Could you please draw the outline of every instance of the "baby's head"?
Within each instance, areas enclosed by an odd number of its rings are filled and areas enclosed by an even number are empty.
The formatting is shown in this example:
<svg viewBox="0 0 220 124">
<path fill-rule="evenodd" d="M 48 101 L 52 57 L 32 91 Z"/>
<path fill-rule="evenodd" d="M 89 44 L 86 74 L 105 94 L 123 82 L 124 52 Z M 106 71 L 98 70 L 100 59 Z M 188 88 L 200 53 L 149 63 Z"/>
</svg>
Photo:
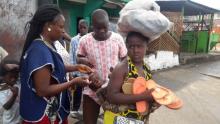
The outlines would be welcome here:
<svg viewBox="0 0 220 124">
<path fill-rule="evenodd" d="M 16 82 L 18 78 L 19 72 L 19 62 L 8 58 L 7 56 L 0 64 L 0 83 L 6 83 L 11 86 L 13 86 Z"/>
</svg>

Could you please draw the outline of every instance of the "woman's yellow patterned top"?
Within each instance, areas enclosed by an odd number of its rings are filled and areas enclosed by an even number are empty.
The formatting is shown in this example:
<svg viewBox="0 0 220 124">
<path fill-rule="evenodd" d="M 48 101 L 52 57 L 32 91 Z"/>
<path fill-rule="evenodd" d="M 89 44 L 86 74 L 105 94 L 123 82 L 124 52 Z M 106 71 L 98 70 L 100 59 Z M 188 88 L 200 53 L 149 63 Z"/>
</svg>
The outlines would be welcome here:
<svg viewBox="0 0 220 124">
<path fill-rule="evenodd" d="M 131 57 L 127 57 L 128 63 L 128 73 L 127 78 L 136 78 L 140 75 L 138 75 L 138 71 L 134 64 L 132 62 L 130 58 Z M 150 70 L 146 63 L 144 61 L 143 68 L 145 76 L 145 79 L 148 80 L 152 78 L 152 75 Z"/>
</svg>

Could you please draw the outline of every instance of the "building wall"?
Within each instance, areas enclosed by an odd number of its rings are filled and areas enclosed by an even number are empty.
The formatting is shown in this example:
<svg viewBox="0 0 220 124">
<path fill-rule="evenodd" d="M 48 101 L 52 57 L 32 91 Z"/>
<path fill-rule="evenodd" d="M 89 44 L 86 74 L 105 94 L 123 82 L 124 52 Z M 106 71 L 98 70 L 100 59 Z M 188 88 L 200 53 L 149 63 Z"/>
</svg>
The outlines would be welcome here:
<svg viewBox="0 0 220 124">
<path fill-rule="evenodd" d="M 61 2 L 60 0 L 58 4 L 62 11 L 65 17 L 65 28 L 68 33 L 72 36 L 76 34 L 76 30 L 75 28 L 77 27 L 74 27 L 78 24 L 76 24 L 77 22 L 76 17 L 80 16 L 81 14 L 82 16 L 83 11 L 82 4 L 78 4 L 71 2 L 63 0 Z"/>
<path fill-rule="evenodd" d="M 198 53 L 207 53 L 208 51 L 208 44 L 209 32 L 207 31 L 197 31 L 199 32 L 191 31 L 185 31 L 187 32 L 183 32 L 182 40 L 181 45 L 181 52 Z"/>
<path fill-rule="evenodd" d="M 20 55 L 21 51 L 24 41 L 24 28 L 26 23 L 32 16 L 36 9 L 37 3 L 36 5 L 36 0 L 1 0 L 0 3 L 0 45 L 4 48 L 10 53 L 18 57 Z"/>
<path fill-rule="evenodd" d="M 65 23 L 66 28 L 65 28 L 70 35 L 73 36 L 77 34 L 77 23 L 78 19 L 82 18 L 86 19 L 90 24 L 91 20 L 91 14 L 95 9 L 100 8 L 104 1 L 102 0 L 87 0 L 87 3 L 85 4 L 73 2 L 66 0 L 59 0 L 58 6 L 59 4 L 59 6 L 62 10 L 66 19 L 66 25 Z"/>
<path fill-rule="evenodd" d="M 214 19 L 220 19 L 220 13 L 217 13 L 214 15 Z"/>
</svg>

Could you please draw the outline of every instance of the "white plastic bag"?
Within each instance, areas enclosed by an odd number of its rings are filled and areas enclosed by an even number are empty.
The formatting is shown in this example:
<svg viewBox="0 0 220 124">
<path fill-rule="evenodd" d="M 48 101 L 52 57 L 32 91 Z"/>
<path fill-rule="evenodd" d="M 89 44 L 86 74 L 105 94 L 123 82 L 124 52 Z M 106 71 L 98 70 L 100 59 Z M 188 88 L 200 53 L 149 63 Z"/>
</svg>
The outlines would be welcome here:
<svg viewBox="0 0 220 124">
<path fill-rule="evenodd" d="M 133 0 L 128 3 L 125 6 L 120 12 L 120 15 L 117 27 L 119 33 L 120 33 L 125 37 L 126 37 L 128 32 L 135 31 L 133 32 L 138 32 L 151 39 L 150 40 L 150 41 L 154 40 L 160 36 L 162 34 L 172 27 L 173 23 L 169 21 L 167 17 L 160 13 L 160 8 L 158 4 L 153 0 Z"/>
<path fill-rule="evenodd" d="M 120 14 L 122 14 L 130 10 L 142 9 L 146 10 L 159 11 L 160 11 L 160 8 L 158 4 L 153 0 L 133 0 L 129 2 L 125 5 L 125 6 L 120 12 Z"/>
<path fill-rule="evenodd" d="M 136 9 L 134 10 L 130 10 L 126 12 L 121 13 L 118 23 L 117 27 L 119 32 L 120 33 L 124 36 L 126 36 L 128 32 L 133 31 L 142 33 L 145 36 L 149 38 L 150 38 L 151 41 L 156 39 L 157 38 L 162 34 L 168 30 L 172 25 L 172 24 L 164 15 L 157 11 L 148 10 L 140 9 Z"/>
</svg>

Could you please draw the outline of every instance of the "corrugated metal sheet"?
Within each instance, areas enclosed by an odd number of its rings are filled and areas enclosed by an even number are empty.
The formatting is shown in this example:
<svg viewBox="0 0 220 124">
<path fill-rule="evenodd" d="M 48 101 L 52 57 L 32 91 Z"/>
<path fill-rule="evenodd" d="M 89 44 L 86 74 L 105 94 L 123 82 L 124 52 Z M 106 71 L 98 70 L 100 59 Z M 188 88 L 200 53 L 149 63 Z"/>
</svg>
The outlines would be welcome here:
<svg viewBox="0 0 220 124">
<path fill-rule="evenodd" d="M 209 14 L 213 13 L 220 12 L 220 10 L 215 9 L 198 3 L 188 0 L 156 0 L 156 1 L 159 5 L 161 7 L 161 11 L 179 12 L 181 12 L 183 7 L 184 7 L 184 15 L 187 16 L 203 14 Z"/>
</svg>

